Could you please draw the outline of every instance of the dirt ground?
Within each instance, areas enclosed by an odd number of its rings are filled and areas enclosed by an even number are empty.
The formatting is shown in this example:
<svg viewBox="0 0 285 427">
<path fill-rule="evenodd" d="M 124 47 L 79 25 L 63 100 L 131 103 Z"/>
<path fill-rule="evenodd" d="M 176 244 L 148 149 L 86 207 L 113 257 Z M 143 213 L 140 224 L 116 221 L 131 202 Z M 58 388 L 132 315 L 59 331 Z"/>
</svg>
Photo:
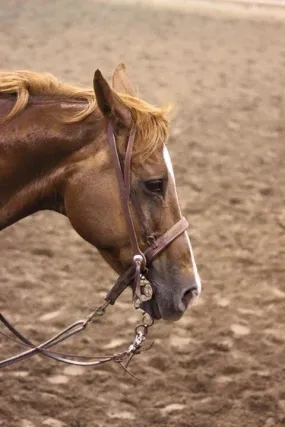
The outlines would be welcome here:
<svg viewBox="0 0 285 427">
<path fill-rule="evenodd" d="M 108 78 L 117 64 L 123 58 L 142 97 L 153 103 L 173 102 L 177 108 L 172 123 L 170 145 L 183 212 L 191 222 L 190 234 L 204 287 L 201 298 L 179 323 L 158 322 L 149 333 L 155 341 L 155 348 L 135 359 L 132 369 L 142 380 L 131 379 L 116 365 L 93 368 L 74 368 L 37 357 L 0 371 L 0 427 L 156 427 L 285 427 L 285 287 L 284 283 L 285 229 L 285 14 L 278 8 L 264 14 L 223 12 L 195 8 L 184 10 L 152 7 L 148 1 L 122 5 L 111 2 L 63 0 L 10 0 L 0 4 L 1 28 L 1 68 L 49 71 L 70 82 L 91 85 L 94 70 L 99 67 Z M 35 341 L 43 341 L 65 326 L 89 313 L 90 308 L 100 302 L 115 276 L 92 247 L 75 234 L 67 220 L 53 213 L 39 213 L 1 232 L 0 309 L 22 331 Z M 64 348 L 72 352 L 91 354 L 116 351 L 127 346 L 131 340 L 134 326 L 139 318 L 131 306 L 130 295 L 126 294 L 97 325 L 90 327 L 87 333 L 70 341 Z M 0 338 L 0 358 L 16 353 L 19 347 Z"/>
</svg>

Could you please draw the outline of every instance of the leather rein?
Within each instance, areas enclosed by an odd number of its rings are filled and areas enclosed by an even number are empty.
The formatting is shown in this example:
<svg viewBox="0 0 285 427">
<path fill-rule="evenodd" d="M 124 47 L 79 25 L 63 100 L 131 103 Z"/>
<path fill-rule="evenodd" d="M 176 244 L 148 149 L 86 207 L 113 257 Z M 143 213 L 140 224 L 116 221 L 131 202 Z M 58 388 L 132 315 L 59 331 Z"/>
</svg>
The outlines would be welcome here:
<svg viewBox="0 0 285 427">
<path fill-rule="evenodd" d="M 105 302 L 93 311 L 86 319 L 77 321 L 66 328 L 47 341 L 37 345 L 24 336 L 0 313 L 0 322 L 14 335 L 11 336 L 0 330 L 0 335 L 25 347 L 25 351 L 16 355 L 0 361 L 0 368 L 8 366 L 37 354 L 68 364 L 84 366 L 92 366 L 101 364 L 111 361 L 118 363 L 126 370 L 129 363 L 133 356 L 145 350 L 142 346 L 149 328 L 155 321 L 147 314 L 143 314 L 142 323 L 135 328 L 135 337 L 132 344 L 125 351 L 108 356 L 79 356 L 50 350 L 50 348 L 86 329 L 87 325 L 97 317 L 102 316 L 109 304 L 113 305 L 122 292 L 131 284 L 133 291 L 135 308 L 140 308 L 141 302 L 153 299 L 153 288 L 143 275 L 147 268 L 158 255 L 188 228 L 188 221 L 183 217 L 167 231 L 157 238 L 152 235 L 146 236 L 149 246 L 144 252 L 140 249 L 131 211 L 131 162 L 135 136 L 135 127 L 130 131 L 123 166 L 120 160 L 112 123 L 108 120 L 107 127 L 107 140 L 111 152 L 113 165 L 115 169 L 126 226 L 132 247 L 132 262 L 129 268 L 121 274 L 105 298 Z"/>
</svg>

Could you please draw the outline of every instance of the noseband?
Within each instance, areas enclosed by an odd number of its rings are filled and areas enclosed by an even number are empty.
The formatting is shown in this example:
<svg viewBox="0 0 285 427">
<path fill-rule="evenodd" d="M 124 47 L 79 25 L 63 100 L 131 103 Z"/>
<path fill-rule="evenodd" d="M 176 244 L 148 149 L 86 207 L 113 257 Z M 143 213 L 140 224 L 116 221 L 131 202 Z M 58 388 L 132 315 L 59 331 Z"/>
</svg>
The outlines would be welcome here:
<svg viewBox="0 0 285 427">
<path fill-rule="evenodd" d="M 1 335 L 29 349 L 21 353 L 4 360 L 0 361 L 0 368 L 7 366 L 30 357 L 35 354 L 40 354 L 58 361 L 75 365 L 92 366 L 112 361 L 118 363 L 125 369 L 132 357 L 142 351 L 142 345 L 146 337 L 148 329 L 153 323 L 153 319 L 144 317 L 142 323 L 135 328 L 135 339 L 128 349 L 114 355 L 103 357 L 78 356 L 49 350 L 50 348 L 85 329 L 95 318 L 104 314 L 106 308 L 109 304 L 113 305 L 122 292 L 131 284 L 136 308 L 140 308 L 140 303 L 153 298 L 153 288 L 143 275 L 154 259 L 188 228 L 188 221 L 183 217 L 161 236 L 147 235 L 148 248 L 143 252 L 140 247 L 134 225 L 131 209 L 131 162 L 135 136 L 135 129 L 130 130 L 123 166 L 120 160 L 112 123 L 108 120 L 107 129 L 107 138 L 117 179 L 120 195 L 121 204 L 132 249 L 132 260 L 128 269 L 122 273 L 106 296 L 104 304 L 97 308 L 84 320 L 77 321 L 47 341 L 39 345 L 34 344 L 11 325 L 9 321 L 0 313 L 0 321 L 15 337 L 11 337 L 0 330 Z M 125 367 L 122 363 L 127 360 Z"/>
</svg>

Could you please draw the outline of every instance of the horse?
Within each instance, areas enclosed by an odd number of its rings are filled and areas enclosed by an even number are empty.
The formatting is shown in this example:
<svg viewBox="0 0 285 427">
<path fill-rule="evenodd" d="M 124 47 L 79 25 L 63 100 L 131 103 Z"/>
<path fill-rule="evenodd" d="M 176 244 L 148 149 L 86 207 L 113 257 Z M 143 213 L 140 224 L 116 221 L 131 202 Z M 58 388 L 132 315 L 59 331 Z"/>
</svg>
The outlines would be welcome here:
<svg viewBox="0 0 285 427">
<path fill-rule="evenodd" d="M 120 63 L 114 72 L 111 86 L 98 69 L 94 74 L 93 89 L 86 89 L 63 83 L 50 74 L 28 71 L 0 72 L 0 231 L 22 219 L 40 210 L 52 210 L 67 217 L 71 225 L 81 237 L 94 246 L 111 267 L 121 276 L 135 263 L 137 270 L 137 280 L 144 275 L 154 293 L 149 301 L 141 301 L 141 308 L 153 318 L 175 321 L 181 318 L 190 303 L 201 293 L 201 283 L 190 242 L 180 209 L 171 159 L 166 145 L 168 134 L 167 110 L 149 104 L 138 97 L 128 76 L 124 64 Z"/>
</svg>

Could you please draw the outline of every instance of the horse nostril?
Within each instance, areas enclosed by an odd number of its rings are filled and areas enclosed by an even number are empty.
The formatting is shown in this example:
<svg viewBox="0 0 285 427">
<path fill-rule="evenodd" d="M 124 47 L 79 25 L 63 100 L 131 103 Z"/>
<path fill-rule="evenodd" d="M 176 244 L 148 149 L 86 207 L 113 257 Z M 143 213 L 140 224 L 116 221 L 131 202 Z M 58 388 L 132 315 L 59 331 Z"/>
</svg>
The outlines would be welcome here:
<svg viewBox="0 0 285 427">
<path fill-rule="evenodd" d="M 186 308 L 191 300 L 198 296 L 198 291 L 195 287 L 191 287 L 184 291 L 184 292 L 181 298 L 182 303 L 185 305 L 185 309 Z"/>
<path fill-rule="evenodd" d="M 187 306 L 192 297 L 192 291 L 193 290 L 189 289 L 187 290 L 183 293 L 182 298 L 181 297 L 183 303 Z"/>
</svg>

